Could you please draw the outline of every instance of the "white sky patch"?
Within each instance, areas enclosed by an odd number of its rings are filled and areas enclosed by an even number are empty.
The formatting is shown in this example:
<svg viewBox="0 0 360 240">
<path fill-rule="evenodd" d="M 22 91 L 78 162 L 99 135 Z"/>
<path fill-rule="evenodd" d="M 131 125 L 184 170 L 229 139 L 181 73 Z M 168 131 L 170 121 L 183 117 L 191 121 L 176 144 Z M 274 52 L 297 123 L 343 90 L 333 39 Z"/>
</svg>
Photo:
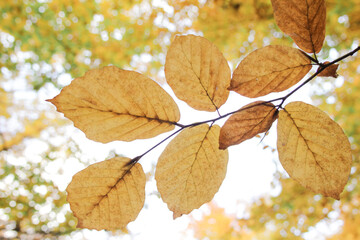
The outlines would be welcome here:
<svg viewBox="0 0 360 240">
<path fill-rule="evenodd" d="M 163 0 L 152 0 L 151 3 L 153 7 L 160 7 L 168 14 L 172 16 L 174 13 L 174 8 L 167 3 L 167 1 Z"/>
<path fill-rule="evenodd" d="M 115 28 L 113 32 L 112 31 L 111 36 L 117 40 L 120 40 L 118 41 L 122 40 L 123 37 L 126 32 L 126 29 L 124 28 Z"/>
</svg>

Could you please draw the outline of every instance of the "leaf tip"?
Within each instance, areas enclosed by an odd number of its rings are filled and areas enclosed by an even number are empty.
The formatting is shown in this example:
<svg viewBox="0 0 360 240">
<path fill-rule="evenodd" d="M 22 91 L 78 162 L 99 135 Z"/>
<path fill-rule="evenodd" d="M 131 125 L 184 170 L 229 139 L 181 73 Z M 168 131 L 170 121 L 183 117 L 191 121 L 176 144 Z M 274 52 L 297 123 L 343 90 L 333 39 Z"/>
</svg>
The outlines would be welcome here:
<svg viewBox="0 0 360 240">
<path fill-rule="evenodd" d="M 53 103 L 55 98 L 51 98 L 53 99 L 46 99 L 45 101 L 49 102 L 53 104 L 55 103 Z"/>
<path fill-rule="evenodd" d="M 85 226 L 83 226 L 79 221 L 78 224 L 77 223 L 76 228 L 85 228 Z"/>
<path fill-rule="evenodd" d="M 57 98 L 58 96 L 53 97 L 55 98 L 50 99 L 46 99 L 45 101 L 50 103 L 54 105 L 56 107 L 58 107 L 58 104 L 59 102 Z"/>
<path fill-rule="evenodd" d="M 177 218 L 182 216 L 183 214 L 177 211 L 174 211 L 173 216 L 174 221 L 176 218 Z"/>
<path fill-rule="evenodd" d="M 335 193 L 332 193 L 329 195 L 328 196 L 334 199 L 339 201 L 340 199 L 340 193 L 333 192 Z"/>
<path fill-rule="evenodd" d="M 219 144 L 219 149 L 222 150 L 226 150 L 228 147 L 229 146 L 221 142 L 221 138 Z"/>
</svg>

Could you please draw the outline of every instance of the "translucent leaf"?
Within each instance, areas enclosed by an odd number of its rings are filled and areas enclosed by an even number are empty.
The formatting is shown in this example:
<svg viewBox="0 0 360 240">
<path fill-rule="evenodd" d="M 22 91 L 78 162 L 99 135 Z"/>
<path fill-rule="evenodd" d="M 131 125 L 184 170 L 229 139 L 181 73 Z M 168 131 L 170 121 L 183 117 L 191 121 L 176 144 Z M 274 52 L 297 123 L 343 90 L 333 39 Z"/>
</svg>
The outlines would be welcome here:
<svg viewBox="0 0 360 240">
<path fill-rule="evenodd" d="M 310 64 L 311 62 L 300 50 L 285 46 L 268 46 L 258 49 L 251 53 L 244 59 L 240 63 L 234 71 L 229 90 L 232 90 L 244 96 L 254 98 L 266 95 L 270 93 L 284 91 L 297 83 L 309 72 L 312 67 Z"/>
<path fill-rule="evenodd" d="M 116 140 L 129 141 L 154 137 L 160 134 L 174 129 L 174 124 L 179 120 L 180 116 L 179 110 L 176 104 L 169 94 L 156 83 L 150 79 L 136 72 L 123 70 L 113 66 L 109 66 L 103 68 L 89 71 L 82 77 L 74 79 L 69 86 L 65 87 L 59 95 L 49 101 L 55 105 L 58 111 L 62 112 L 68 118 L 74 122 L 74 125 L 83 131 L 89 139 L 105 143 Z"/>
<path fill-rule="evenodd" d="M 219 145 L 218 141 L 219 137 L 220 127 L 216 125 L 210 128 L 206 123 L 195 127 L 185 129 L 176 137 L 170 142 L 160 157 L 156 168 L 155 177 L 158 189 L 163 200 L 173 212 L 175 218 L 179 217 L 183 214 L 188 214 L 194 209 L 198 208 L 203 204 L 211 200 L 219 188 L 225 176 L 227 167 L 228 158 L 228 154 L 227 150 L 219 150 Z"/>
<path fill-rule="evenodd" d="M 129 166 L 125 166 L 131 159 L 122 157 L 118 157 L 91 165 L 90 166 L 74 175 L 72 180 L 66 190 L 68 194 L 67 200 L 70 204 L 71 209 L 78 220 L 78 227 L 100 230 L 104 229 L 108 230 L 112 230 L 124 228 L 127 224 L 135 219 L 142 208 L 144 204 L 145 196 L 145 190 L 146 176 L 141 166 L 138 162 L 129 170 Z"/>
<path fill-rule="evenodd" d="M 280 111 L 277 128 L 278 136 L 277 145 L 280 162 L 289 175 L 305 187 L 310 189 L 315 192 L 338 199 L 340 194 L 348 180 L 351 168 L 352 158 L 350 144 L 341 127 L 326 114 L 319 109 L 311 105 L 301 102 L 292 102 L 286 106 L 284 111 Z"/>
<path fill-rule="evenodd" d="M 257 134 L 268 131 L 275 120 L 276 120 L 278 111 L 272 103 L 266 103 L 262 101 L 258 101 L 247 105 L 242 108 L 242 110 L 232 115 L 225 123 L 221 129 L 220 133 L 219 142 L 219 149 L 225 149 L 230 146 L 238 144 L 257 135 Z M 258 105 L 263 102 L 265 104 Z"/>
<path fill-rule="evenodd" d="M 322 48 L 325 36 L 326 14 L 325 0 L 272 0 L 274 15 L 277 24 L 282 31 L 290 36 L 301 49 L 309 53 L 318 53 Z"/>
<path fill-rule="evenodd" d="M 215 111 L 226 102 L 229 94 L 228 88 L 230 83 L 231 75 L 230 69 L 226 60 L 216 46 L 203 37 L 190 35 L 184 36 L 177 36 L 170 46 L 166 57 L 165 70 L 166 80 L 178 98 L 184 101 L 190 106 L 198 110 Z"/>
</svg>

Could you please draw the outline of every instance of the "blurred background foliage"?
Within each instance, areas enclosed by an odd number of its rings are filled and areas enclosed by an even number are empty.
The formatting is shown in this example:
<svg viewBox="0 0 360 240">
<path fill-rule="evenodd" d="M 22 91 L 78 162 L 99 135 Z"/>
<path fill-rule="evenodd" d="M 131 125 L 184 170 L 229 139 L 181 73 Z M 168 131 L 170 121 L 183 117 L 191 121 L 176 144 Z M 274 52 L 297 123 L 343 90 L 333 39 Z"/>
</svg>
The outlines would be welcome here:
<svg viewBox="0 0 360 240">
<path fill-rule="evenodd" d="M 51 175 L 61 175 L 68 161 L 86 166 L 93 160 L 82 157 L 81 150 L 67 129 L 68 121 L 61 120 L 44 101 L 50 95 L 90 69 L 111 64 L 126 69 L 135 69 L 151 77 L 160 83 L 164 83 L 163 67 L 168 46 L 176 34 L 193 33 L 202 35 L 217 45 L 228 60 L 232 68 L 252 50 L 270 44 L 293 45 L 292 41 L 279 30 L 273 18 L 270 0 L 144 0 L 7 0 L 0 3 L 0 238 L 39 239 L 55 239 L 75 233 L 76 221 L 69 211 L 63 186 L 59 187 Z M 359 211 L 360 195 L 360 103 L 357 98 L 360 94 L 360 57 L 350 57 L 340 65 L 339 79 L 318 78 L 314 84 L 313 101 L 337 120 L 341 124 L 352 143 L 354 163 L 349 181 L 339 202 L 314 194 L 287 177 L 280 168 L 274 176 L 274 187 L 282 187 L 277 195 L 265 194 L 249 205 L 242 216 L 229 215 L 214 204 L 209 204 L 211 212 L 200 220 L 192 222 L 191 226 L 197 239 L 300 239 L 315 236 L 324 225 L 335 230 L 325 235 L 329 239 L 360 239 L 360 215 Z M 334 58 L 356 47 L 360 40 L 360 5 L 357 0 L 327 0 L 327 36 L 319 59 Z"/>
</svg>

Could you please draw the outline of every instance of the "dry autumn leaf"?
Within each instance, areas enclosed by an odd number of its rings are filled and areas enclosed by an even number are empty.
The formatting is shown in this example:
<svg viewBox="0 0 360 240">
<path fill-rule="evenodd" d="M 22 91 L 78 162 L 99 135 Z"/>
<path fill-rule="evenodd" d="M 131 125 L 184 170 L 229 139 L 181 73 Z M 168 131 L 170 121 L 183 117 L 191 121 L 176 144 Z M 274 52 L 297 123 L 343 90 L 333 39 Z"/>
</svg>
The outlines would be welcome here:
<svg viewBox="0 0 360 240">
<path fill-rule="evenodd" d="M 305 56 L 304 53 L 297 49 L 285 46 L 274 45 L 261 48 L 251 53 L 244 59 L 240 63 L 234 71 L 229 90 L 232 90 L 244 96 L 253 98 L 263 96 L 273 92 L 278 92 L 286 90 L 297 83 L 309 72 L 312 67 L 310 59 Z"/>
<path fill-rule="evenodd" d="M 84 132 L 89 139 L 105 143 L 116 140 L 129 141 L 154 137 L 160 134 L 174 129 L 174 124 L 179 120 L 180 116 L 179 110 L 176 104 L 169 94 L 156 83 L 143 75 L 133 71 L 122 70 L 113 66 L 103 67 L 103 68 L 89 71 L 82 77 L 74 79 L 69 86 L 64 87 L 60 94 L 49 101 L 55 105 L 58 111 L 62 112 L 68 118 L 74 122 L 74 125 Z"/>
<path fill-rule="evenodd" d="M 210 128 L 206 123 L 201 125 L 183 130 L 180 134 L 171 141 L 160 157 L 156 168 L 155 177 L 158 189 L 163 200 L 173 212 L 174 218 L 180 217 L 181 215 L 190 213 L 193 209 L 197 209 L 203 204 L 211 200 L 219 188 L 225 176 L 227 167 L 228 158 L 228 154 L 227 150 L 219 150 L 219 145 L 218 141 L 219 137 L 220 127 L 215 125 Z"/>
<path fill-rule="evenodd" d="M 231 75 L 231 71 L 225 58 L 215 45 L 203 37 L 190 35 L 184 36 L 177 36 L 170 46 L 166 57 L 165 70 L 166 80 L 178 98 L 184 101 L 190 106 L 198 110 L 211 111 L 215 111 L 226 102 L 229 94 L 228 88 L 230 83 Z"/>
<path fill-rule="evenodd" d="M 326 13 L 325 0 L 272 0 L 272 4 L 275 18 L 277 24 L 282 31 L 290 36 L 301 49 L 309 53 L 318 53 L 322 48 L 325 36 Z"/>
<path fill-rule="evenodd" d="M 269 130 L 273 122 L 276 120 L 278 111 L 272 103 L 266 103 L 262 101 L 258 101 L 249 104 L 240 109 L 240 111 L 232 115 L 225 123 L 221 129 L 220 133 L 219 142 L 219 149 L 225 149 L 232 145 L 238 144 L 257 135 L 259 133 L 265 132 Z"/>
<path fill-rule="evenodd" d="M 123 157 L 118 157 L 91 165 L 90 166 L 74 175 L 72 180 L 67 189 L 68 196 L 67 199 L 74 214 L 78 219 L 78 227 L 100 230 L 104 229 L 108 230 L 123 229 L 129 222 L 134 221 L 144 204 L 145 196 L 145 189 L 146 177 L 140 164 L 136 163 L 128 172 L 129 166 L 125 166 L 131 159 Z"/>
<path fill-rule="evenodd" d="M 338 76 L 337 71 L 339 64 L 334 64 L 332 65 L 331 65 L 326 68 L 317 75 L 317 76 L 324 77 L 332 77 L 337 78 Z M 327 61 L 325 62 L 324 63 L 324 64 L 328 64 L 329 62 Z"/>
<path fill-rule="evenodd" d="M 310 189 L 315 192 L 338 199 L 349 177 L 352 162 L 352 158 L 350 144 L 341 127 L 326 114 L 319 109 L 311 105 L 301 102 L 292 102 L 287 105 L 283 111 L 280 110 L 277 128 L 278 135 L 277 146 L 281 164 L 291 177 L 305 187 Z"/>
</svg>

